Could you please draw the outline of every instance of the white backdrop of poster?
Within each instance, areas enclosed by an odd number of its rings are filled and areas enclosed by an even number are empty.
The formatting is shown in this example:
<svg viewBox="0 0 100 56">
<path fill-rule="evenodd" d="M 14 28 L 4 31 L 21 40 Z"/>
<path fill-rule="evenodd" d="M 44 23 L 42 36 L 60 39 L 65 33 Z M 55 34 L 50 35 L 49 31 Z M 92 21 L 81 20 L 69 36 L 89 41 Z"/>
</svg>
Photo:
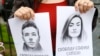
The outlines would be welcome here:
<svg viewBox="0 0 100 56">
<path fill-rule="evenodd" d="M 85 13 L 83 13 L 82 14 L 77 11 L 76 13 L 75 8 L 71 6 L 59 6 L 57 7 L 57 35 L 56 38 L 58 39 L 56 41 L 57 44 L 56 44 L 56 56 L 93 56 L 93 47 L 92 47 L 92 19 L 93 19 L 94 11 L 96 10 L 93 8 L 89 10 L 88 12 Z M 79 39 L 76 40 L 77 37 L 74 38 L 74 37 L 72 37 L 70 39 L 67 38 L 68 37 L 68 35 L 70 35 L 70 33 L 69 33 L 70 31 L 69 31 L 70 29 L 67 29 L 67 27 L 70 27 L 67 24 L 71 24 L 70 26 L 74 25 L 75 22 L 79 20 L 74 21 L 74 23 L 68 23 L 68 21 L 70 22 L 70 19 L 68 19 L 72 17 L 72 15 L 75 15 L 76 14 L 80 15 L 81 18 L 82 18 L 82 22 L 83 22 L 83 27 L 82 27 L 83 29 L 82 29 L 82 32 L 81 32 L 82 34 L 81 34 L 82 36 L 81 36 L 81 40 L 80 41 L 78 41 Z M 63 35 L 64 35 L 65 31 L 66 33 L 65 36 L 67 36 L 66 38 L 67 40 L 64 40 L 65 38 L 63 38 Z M 66 30 L 63 30 L 64 29 L 64 26 L 66 22 L 67 21 L 67 24 L 66 23 L 67 27 L 65 27 Z M 81 23 L 81 26 L 82 26 L 82 23 Z M 66 32 L 66 30 L 69 30 Z M 71 34 L 75 36 L 74 34 Z M 68 32 L 69 34 L 67 34 Z M 72 31 L 75 32 L 75 31 Z M 77 34 L 77 31 L 76 31 Z M 64 32 L 62 33 L 62 32 Z M 68 20 L 68 21 L 67 21 Z M 78 24 L 78 23 L 77 23 Z M 80 24 L 80 23 L 79 23 Z M 78 26 L 78 25 L 77 25 Z"/>
<path fill-rule="evenodd" d="M 17 56 L 52 56 L 52 50 L 51 37 L 50 29 L 49 18 L 49 13 L 45 12 L 46 13 L 36 13 L 35 16 L 34 20 L 33 20 L 37 26 L 39 30 L 40 36 L 40 43 L 42 47 L 42 50 L 40 51 L 31 51 L 33 52 L 27 51 L 23 51 L 23 44 L 24 42 L 22 38 L 22 31 L 21 33 L 22 26 L 26 21 L 25 20 L 21 20 L 18 18 L 12 18 L 8 20 L 10 27 L 12 35 L 16 49 L 17 53 Z"/>
</svg>

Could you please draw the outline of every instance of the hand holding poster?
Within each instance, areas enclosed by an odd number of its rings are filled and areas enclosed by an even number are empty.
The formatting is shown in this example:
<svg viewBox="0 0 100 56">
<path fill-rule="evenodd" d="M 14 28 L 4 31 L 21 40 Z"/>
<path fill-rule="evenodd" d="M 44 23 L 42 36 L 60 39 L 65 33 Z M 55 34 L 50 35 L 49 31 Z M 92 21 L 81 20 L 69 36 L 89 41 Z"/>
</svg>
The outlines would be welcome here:
<svg viewBox="0 0 100 56">
<path fill-rule="evenodd" d="M 22 20 L 18 18 L 15 18 L 9 19 L 9 23 L 12 35 L 16 49 L 17 53 L 17 56 L 52 56 L 52 52 L 51 39 L 50 27 L 49 20 L 49 14 L 47 13 L 37 13 L 36 12 L 35 17 L 33 21 L 32 19 L 27 21 L 28 20 Z"/>
<path fill-rule="evenodd" d="M 56 44 L 57 42 L 56 47 L 56 56 L 93 56 L 93 52 L 92 41 L 92 21 L 95 9 L 93 8 L 87 12 L 85 13 L 81 13 L 83 14 L 79 13 L 81 12 L 75 11 L 75 8 L 70 6 L 58 6 L 57 9 L 57 33 L 56 40 L 57 38 Z"/>
</svg>

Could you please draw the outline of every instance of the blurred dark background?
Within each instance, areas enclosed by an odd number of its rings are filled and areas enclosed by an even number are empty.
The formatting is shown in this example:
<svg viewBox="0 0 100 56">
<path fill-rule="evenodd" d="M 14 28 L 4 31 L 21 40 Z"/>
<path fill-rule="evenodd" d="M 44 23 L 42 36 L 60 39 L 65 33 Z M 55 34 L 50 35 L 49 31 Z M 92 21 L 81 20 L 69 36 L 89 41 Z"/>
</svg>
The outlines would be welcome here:
<svg viewBox="0 0 100 56">
<path fill-rule="evenodd" d="M 0 4 L 0 14 L 5 22 L 6 20 L 7 22 L 7 19 L 9 16 L 11 12 L 11 10 L 13 6 L 13 1 L 15 0 L 0 0 L 1 1 Z"/>
</svg>

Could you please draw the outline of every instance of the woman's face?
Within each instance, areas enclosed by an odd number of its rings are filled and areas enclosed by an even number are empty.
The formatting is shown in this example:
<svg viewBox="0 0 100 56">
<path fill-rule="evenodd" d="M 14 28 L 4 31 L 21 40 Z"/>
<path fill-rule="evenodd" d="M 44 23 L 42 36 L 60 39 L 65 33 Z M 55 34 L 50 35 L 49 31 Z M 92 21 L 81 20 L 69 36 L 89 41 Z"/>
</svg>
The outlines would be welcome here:
<svg viewBox="0 0 100 56">
<path fill-rule="evenodd" d="M 68 33 L 70 37 L 78 37 L 80 35 L 81 31 L 81 25 L 82 27 L 81 22 L 81 21 L 79 17 L 74 17 L 76 18 L 73 18 L 69 25 L 68 29 Z"/>
<path fill-rule="evenodd" d="M 37 29 L 33 27 L 28 27 L 24 29 L 23 32 L 23 38 L 25 42 L 28 46 L 33 48 L 36 47 L 39 41 L 39 38 Z"/>
</svg>

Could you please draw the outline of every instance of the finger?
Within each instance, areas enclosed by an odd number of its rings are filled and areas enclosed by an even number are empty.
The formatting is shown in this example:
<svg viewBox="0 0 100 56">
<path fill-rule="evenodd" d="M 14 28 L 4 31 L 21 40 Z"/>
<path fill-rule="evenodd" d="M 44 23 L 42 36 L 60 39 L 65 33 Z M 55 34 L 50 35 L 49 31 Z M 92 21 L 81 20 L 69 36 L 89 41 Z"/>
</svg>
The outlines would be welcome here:
<svg viewBox="0 0 100 56">
<path fill-rule="evenodd" d="M 88 6 L 89 8 L 93 8 L 94 7 L 94 3 L 92 1 L 90 2 L 89 2 Z"/>
<path fill-rule="evenodd" d="M 23 11 L 18 11 L 21 15 L 18 16 L 19 18 L 24 19 L 24 17 L 22 16 L 24 16 L 22 12 Z"/>
<path fill-rule="evenodd" d="M 24 19 L 27 19 L 27 14 L 28 12 L 24 9 L 19 11 L 22 15 L 20 17 Z"/>
<path fill-rule="evenodd" d="M 33 18 L 35 14 L 33 10 L 29 8 L 30 12 L 31 19 L 32 18 Z"/>
<path fill-rule="evenodd" d="M 85 2 L 83 5 L 83 12 L 84 14 L 87 10 L 88 12 L 88 3 Z"/>
<path fill-rule="evenodd" d="M 86 12 L 93 7 L 94 7 L 93 2 L 87 2 L 87 6 L 86 4 L 84 8 L 87 8 L 83 10 L 85 11 L 83 12 Z"/>
<path fill-rule="evenodd" d="M 24 15 L 26 20 L 29 20 L 31 18 L 31 14 L 29 13 L 28 13 Z"/>
<path fill-rule="evenodd" d="M 32 17 L 31 16 L 30 13 L 31 15 L 30 10 L 27 6 L 27 8 L 25 7 L 21 9 L 20 12 L 22 13 L 23 19 L 28 20 Z"/>
<path fill-rule="evenodd" d="M 75 5 L 75 9 L 80 11 L 80 13 L 83 13 L 83 5 L 84 1 L 82 0 L 78 0 Z"/>
<path fill-rule="evenodd" d="M 84 9 L 83 2 L 82 0 L 79 4 L 79 10 L 82 14 L 83 12 L 83 7 Z"/>
<path fill-rule="evenodd" d="M 14 16 L 16 16 L 20 18 L 27 19 L 29 19 L 34 16 L 34 14 L 33 10 L 27 7 L 22 7 L 18 9 L 14 14 Z"/>
<path fill-rule="evenodd" d="M 17 11 L 14 13 L 14 17 L 18 17 L 22 19 L 23 17 L 22 18 L 22 13 L 19 11 Z"/>
<path fill-rule="evenodd" d="M 28 15 L 29 18 L 33 18 L 34 16 L 34 11 L 30 8 L 26 7 L 28 11 L 29 14 Z"/>
<path fill-rule="evenodd" d="M 27 14 L 28 13 L 28 9 L 27 9 L 24 7 L 19 10 L 22 14 L 23 15 Z"/>
<path fill-rule="evenodd" d="M 27 13 L 27 19 L 30 19 L 31 17 L 31 13 Z"/>
<path fill-rule="evenodd" d="M 27 14 L 23 16 L 25 20 L 29 20 L 30 19 Z"/>
<path fill-rule="evenodd" d="M 80 13 L 83 13 L 83 6 L 79 6 L 79 9 Z"/>
<path fill-rule="evenodd" d="M 23 15 L 23 19 L 26 20 L 27 20 L 27 15 Z"/>
<path fill-rule="evenodd" d="M 23 15 L 25 20 L 26 18 L 27 20 L 31 18 L 29 9 L 28 8 L 24 8 L 23 11 L 25 11 Z"/>
<path fill-rule="evenodd" d="M 18 9 L 15 13 L 16 16 L 22 19 L 25 17 L 23 17 L 25 13 L 24 7 L 22 7 Z"/>
<path fill-rule="evenodd" d="M 79 7 L 79 2 L 81 1 L 77 1 L 74 6 L 75 6 L 75 10 L 78 11 Z"/>
</svg>

